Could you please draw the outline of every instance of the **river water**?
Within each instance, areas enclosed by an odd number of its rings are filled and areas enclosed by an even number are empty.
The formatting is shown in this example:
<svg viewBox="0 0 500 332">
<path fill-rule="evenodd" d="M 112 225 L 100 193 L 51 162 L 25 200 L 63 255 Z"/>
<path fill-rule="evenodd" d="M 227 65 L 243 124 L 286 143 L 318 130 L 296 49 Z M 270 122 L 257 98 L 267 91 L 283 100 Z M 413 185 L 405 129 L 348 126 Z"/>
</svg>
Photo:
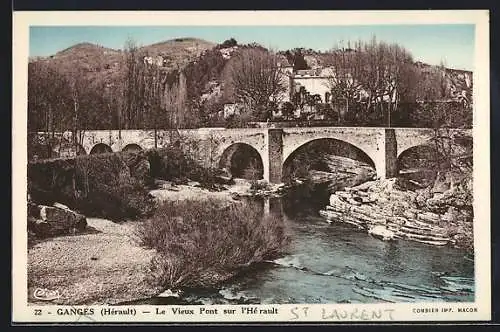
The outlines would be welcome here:
<svg viewBox="0 0 500 332">
<path fill-rule="evenodd" d="M 189 303 L 196 304 L 251 303 L 272 304 L 295 303 L 370 303 L 393 302 L 429 302 L 442 301 L 465 302 L 474 301 L 474 263 L 463 250 L 449 247 L 437 247 L 408 241 L 386 242 L 374 238 L 348 224 L 338 223 L 328 224 L 317 212 L 327 204 L 328 196 L 325 192 L 316 190 L 313 192 L 306 190 L 297 191 L 286 197 L 273 199 L 265 204 L 269 214 L 273 213 L 282 217 L 290 238 L 290 244 L 284 257 L 255 266 L 219 289 L 185 291 L 180 299 L 160 297 L 149 299 L 139 303 L 158 304 Z"/>
</svg>

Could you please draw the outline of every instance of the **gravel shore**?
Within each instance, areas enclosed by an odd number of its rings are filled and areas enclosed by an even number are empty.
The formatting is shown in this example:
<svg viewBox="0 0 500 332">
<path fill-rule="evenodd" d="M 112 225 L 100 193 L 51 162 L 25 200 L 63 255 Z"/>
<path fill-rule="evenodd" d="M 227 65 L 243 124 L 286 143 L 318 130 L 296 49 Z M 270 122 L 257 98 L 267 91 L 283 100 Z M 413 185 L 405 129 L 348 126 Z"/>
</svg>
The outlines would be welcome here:
<svg viewBox="0 0 500 332">
<path fill-rule="evenodd" d="M 43 240 L 31 246 L 28 251 L 28 302 L 35 304 L 59 304 L 86 305 L 111 304 L 154 296 L 162 290 L 155 288 L 148 279 L 150 262 L 156 251 L 140 247 L 134 239 L 134 232 L 137 222 L 129 222 L 118 224 L 105 219 L 87 218 L 88 226 L 88 231 L 84 234 L 64 236 Z M 35 289 L 45 289 L 59 293 L 59 298 L 48 301 L 39 300 L 34 297 Z"/>
<path fill-rule="evenodd" d="M 115 223 L 109 220 L 97 218 L 87 218 L 87 230 L 81 234 L 56 237 L 36 241 L 28 247 L 28 303 L 35 304 L 88 305 L 113 304 L 151 297 L 163 292 L 151 281 L 150 264 L 157 251 L 141 247 L 135 237 L 135 230 L 140 221 L 131 221 L 123 223 Z M 161 189 L 150 191 L 158 201 L 174 201 L 188 199 L 195 199 L 199 200 L 211 198 L 226 200 L 232 200 L 232 194 L 240 194 L 248 192 L 251 184 L 247 181 L 241 180 L 224 191 L 212 192 L 202 188 L 184 185 L 176 186 L 173 190 Z M 59 297 L 48 301 L 35 298 L 34 293 L 39 289 L 58 293 Z"/>
</svg>

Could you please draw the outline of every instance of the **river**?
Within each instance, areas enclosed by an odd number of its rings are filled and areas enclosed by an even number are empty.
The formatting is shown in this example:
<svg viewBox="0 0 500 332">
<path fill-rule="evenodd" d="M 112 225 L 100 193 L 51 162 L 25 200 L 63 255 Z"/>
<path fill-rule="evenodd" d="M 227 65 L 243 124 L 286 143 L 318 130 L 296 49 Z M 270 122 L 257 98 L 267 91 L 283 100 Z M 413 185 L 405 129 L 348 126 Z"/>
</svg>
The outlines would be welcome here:
<svg viewBox="0 0 500 332">
<path fill-rule="evenodd" d="M 328 194 L 322 189 L 296 191 L 286 197 L 273 199 L 268 202 L 268 211 L 282 217 L 291 240 L 286 256 L 253 267 L 238 277 L 218 289 L 185 291 L 179 299 L 160 297 L 139 301 L 134 303 L 161 304 L 186 303 L 197 304 L 252 303 L 259 304 L 308 303 L 370 303 L 393 302 L 429 302 L 442 301 L 465 302 L 474 301 L 474 262 L 466 257 L 466 251 L 449 247 L 438 247 L 401 240 L 397 242 L 383 242 L 347 224 L 337 223 L 328 224 L 317 212 L 327 204 Z"/>
</svg>

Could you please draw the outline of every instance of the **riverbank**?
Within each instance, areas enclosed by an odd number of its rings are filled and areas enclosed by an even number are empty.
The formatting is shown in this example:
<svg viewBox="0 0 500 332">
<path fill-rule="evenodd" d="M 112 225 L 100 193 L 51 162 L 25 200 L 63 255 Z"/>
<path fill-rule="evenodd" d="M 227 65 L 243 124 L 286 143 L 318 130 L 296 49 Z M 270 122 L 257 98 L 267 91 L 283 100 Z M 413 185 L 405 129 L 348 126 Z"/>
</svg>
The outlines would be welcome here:
<svg viewBox="0 0 500 332">
<path fill-rule="evenodd" d="M 134 239 L 135 230 L 137 226 L 136 222 L 115 223 L 106 219 L 92 218 L 87 218 L 88 227 L 83 234 L 61 236 L 38 241 L 31 246 L 28 251 L 28 302 L 33 304 L 86 305 L 113 304 L 153 296 L 162 290 L 154 287 L 149 279 L 151 261 L 155 254 L 155 250 L 141 248 Z M 37 299 L 34 295 L 37 289 L 50 291 L 56 298 L 49 301 Z"/>
<path fill-rule="evenodd" d="M 174 201 L 190 199 L 200 200 L 217 199 L 237 200 L 242 197 L 280 197 L 288 188 L 283 184 L 270 184 L 262 180 L 257 181 L 253 181 L 242 179 L 233 179 L 234 184 L 230 185 L 224 185 L 220 191 L 214 191 L 202 187 L 198 183 L 183 185 L 173 185 L 171 182 L 163 181 L 161 188 L 152 190 L 149 193 L 158 201 Z"/>
<path fill-rule="evenodd" d="M 78 234 L 31 240 L 28 250 L 28 302 L 35 304 L 60 304 L 84 305 L 114 304 L 152 297 L 164 291 L 151 278 L 151 262 L 157 254 L 156 250 L 140 246 L 137 237 L 137 229 L 143 221 L 130 221 L 119 223 L 99 218 L 87 218 L 87 228 Z M 207 200 L 212 199 L 233 201 L 235 197 L 249 194 L 251 185 L 249 181 L 237 179 L 234 184 L 221 191 L 210 191 L 195 184 L 171 186 L 167 189 L 155 189 L 149 193 L 159 202 L 188 200 Z M 46 294 L 57 295 L 48 301 L 35 298 L 36 290 L 47 290 Z"/>
<path fill-rule="evenodd" d="M 369 233 L 387 240 L 394 239 L 400 239 L 441 246 L 448 245 L 468 249 L 473 249 L 473 233 L 472 212 L 468 207 L 463 194 L 467 189 L 461 188 L 461 184 L 449 186 L 445 189 L 427 188 L 423 189 L 411 188 L 412 183 L 401 179 L 391 179 L 366 182 L 356 187 L 349 187 L 334 193 L 330 196 L 329 204 L 319 213 L 330 222 L 343 222 L 352 224 Z"/>
</svg>

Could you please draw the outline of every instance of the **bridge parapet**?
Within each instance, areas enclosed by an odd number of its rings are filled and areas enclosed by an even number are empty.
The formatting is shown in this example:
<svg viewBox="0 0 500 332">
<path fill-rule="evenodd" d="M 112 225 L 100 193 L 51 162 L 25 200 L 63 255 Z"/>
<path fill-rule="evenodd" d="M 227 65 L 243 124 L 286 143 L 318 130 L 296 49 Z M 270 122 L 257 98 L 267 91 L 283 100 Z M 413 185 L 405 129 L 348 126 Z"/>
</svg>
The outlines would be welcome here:
<svg viewBox="0 0 500 332">
<path fill-rule="evenodd" d="M 363 127 L 288 127 L 284 128 L 205 128 L 181 130 L 173 132 L 168 130 L 95 130 L 86 131 L 79 133 L 80 143 L 86 153 L 90 153 L 97 144 L 104 144 L 115 152 L 121 151 L 130 144 L 143 149 L 168 146 L 174 140 L 180 139 L 184 145 L 189 145 L 189 151 L 195 159 L 206 166 L 219 167 L 219 162 L 227 149 L 236 144 L 246 144 L 255 149 L 260 155 L 264 169 L 264 179 L 273 182 L 281 182 L 284 164 L 296 150 L 310 142 L 321 139 L 332 139 L 344 142 L 364 152 L 373 162 L 379 177 L 394 176 L 397 171 L 397 158 L 406 150 L 412 147 L 428 143 L 435 135 L 435 130 L 426 128 L 395 128 Z M 451 134 L 472 135 L 472 130 L 452 129 Z M 64 139 L 72 142 L 71 137 Z M 41 137 L 47 134 L 40 133 Z"/>
</svg>

